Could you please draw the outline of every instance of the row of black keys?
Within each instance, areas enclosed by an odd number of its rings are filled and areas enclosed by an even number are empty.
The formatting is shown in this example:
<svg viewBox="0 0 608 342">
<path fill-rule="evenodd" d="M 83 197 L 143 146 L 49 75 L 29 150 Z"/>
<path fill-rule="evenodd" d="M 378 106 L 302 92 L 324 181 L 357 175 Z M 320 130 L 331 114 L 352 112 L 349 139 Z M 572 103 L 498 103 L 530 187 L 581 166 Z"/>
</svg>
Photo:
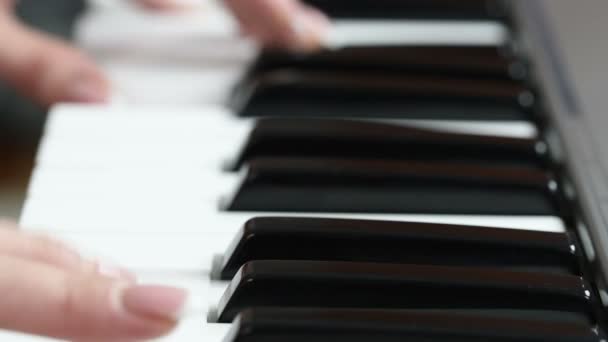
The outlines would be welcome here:
<svg viewBox="0 0 608 342">
<path fill-rule="evenodd" d="M 454 118 L 527 119 L 535 97 L 521 82 L 528 78 L 528 67 L 524 61 L 512 54 L 507 46 L 492 47 L 478 46 L 392 46 L 383 48 L 348 48 L 309 55 L 293 55 L 270 52 L 263 54 L 238 93 L 242 116 L 292 115 L 387 117 Z M 393 17 L 427 19 L 497 20 L 490 9 L 502 8 L 499 1 L 485 0 L 454 1 L 450 0 L 383 0 L 371 2 L 364 0 L 310 0 L 312 4 L 336 16 L 371 17 L 389 18 Z"/>
<path fill-rule="evenodd" d="M 558 178 L 551 172 L 551 160 L 546 143 L 537 139 L 507 138 L 441 132 L 413 128 L 396 124 L 349 120 L 265 118 L 258 121 L 241 152 L 230 166 L 233 171 L 246 167 L 247 172 L 236 194 L 228 203 L 228 209 L 238 211 L 337 212 L 414 213 L 547 215 L 568 216 L 567 205 L 560 193 Z"/>
<path fill-rule="evenodd" d="M 321 340 L 388 341 L 597 341 L 605 336 L 596 326 L 596 291 L 581 278 L 578 245 L 571 234 L 415 223 L 301 218 L 278 218 L 266 217 L 249 221 L 222 259 L 215 265 L 217 278 L 233 281 L 221 301 L 213 321 L 230 323 L 237 317 L 233 341 Z"/>
<path fill-rule="evenodd" d="M 242 153 L 232 165 L 233 171 L 247 165 L 247 175 L 235 197 L 228 200 L 227 209 L 241 211 L 421 213 L 475 214 L 568 215 L 563 199 L 559 195 L 559 182 L 550 171 L 547 145 L 540 140 L 485 137 L 462 134 L 448 134 L 403 127 L 399 122 L 385 123 L 351 119 L 465 119 L 474 121 L 513 120 L 531 122 L 540 120 L 536 98 L 527 81 L 527 65 L 519 58 L 500 48 L 480 47 L 436 47 L 351 48 L 305 56 L 271 53 L 263 54 L 236 92 L 235 98 L 242 116 L 273 117 L 258 123 Z"/>
<path fill-rule="evenodd" d="M 537 96 L 528 81 L 529 69 L 528 63 L 510 52 L 508 47 L 492 47 L 470 46 L 456 47 L 434 46 L 395 46 L 391 47 L 356 47 L 327 51 L 311 55 L 296 55 L 268 52 L 262 55 L 235 93 L 233 102 L 240 115 L 252 117 L 267 116 L 293 116 L 389 118 L 420 119 L 542 121 L 543 115 L 537 104 Z"/>
<path fill-rule="evenodd" d="M 468 0 L 464 1 L 442 0 L 330 0 L 304 0 L 308 3 L 321 9 L 326 13 L 335 18 L 378 18 L 385 19 L 390 18 L 397 19 L 450 20 L 508 20 L 507 9 L 501 1 L 491 0 Z"/>
</svg>

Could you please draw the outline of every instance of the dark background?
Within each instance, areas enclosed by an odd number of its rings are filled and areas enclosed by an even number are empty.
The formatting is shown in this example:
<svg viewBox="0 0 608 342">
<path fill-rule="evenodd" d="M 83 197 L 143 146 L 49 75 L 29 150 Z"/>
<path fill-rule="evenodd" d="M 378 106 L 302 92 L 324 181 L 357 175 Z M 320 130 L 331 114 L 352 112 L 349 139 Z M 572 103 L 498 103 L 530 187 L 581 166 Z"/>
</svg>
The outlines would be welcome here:
<svg viewBox="0 0 608 342">
<path fill-rule="evenodd" d="M 45 120 L 46 111 L 20 96 L 0 79 L 0 216 L 17 218 L 24 198 L 24 194 L 33 165 L 33 160 Z M 48 1 L 32 0 L 20 0 L 17 11 L 20 18 L 32 26 L 66 39 L 71 39 L 75 20 L 84 9 L 84 0 L 52 0 Z M 0 46 L 0 49 L 10 49 L 10 46 Z"/>
</svg>

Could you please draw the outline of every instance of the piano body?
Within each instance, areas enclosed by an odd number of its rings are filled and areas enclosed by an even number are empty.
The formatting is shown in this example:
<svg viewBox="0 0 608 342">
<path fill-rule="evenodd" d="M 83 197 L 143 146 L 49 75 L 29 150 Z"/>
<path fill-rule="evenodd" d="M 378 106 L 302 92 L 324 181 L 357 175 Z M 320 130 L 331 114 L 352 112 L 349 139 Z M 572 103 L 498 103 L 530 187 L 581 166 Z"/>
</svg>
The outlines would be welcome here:
<svg viewBox="0 0 608 342">
<path fill-rule="evenodd" d="M 20 224 L 30 230 L 52 234 L 92 253 L 114 259 L 137 271 L 142 280 L 187 287 L 197 303 L 175 332 L 162 341 L 512 341 L 606 341 L 608 257 L 606 151 L 602 151 L 608 119 L 605 115 L 608 46 L 602 44 L 608 4 L 599 0 L 529 0 L 511 1 L 385 0 L 379 1 L 313 0 L 337 19 L 326 51 L 308 56 L 262 51 L 235 37 L 235 26 L 218 5 L 209 3 L 202 13 L 176 18 L 149 16 L 101 0 L 83 19 L 79 29 L 82 45 L 95 53 L 116 83 L 116 103 L 102 107 L 61 105 L 51 112 Z M 6 341 L 38 341 L 43 339 L 6 333 Z"/>
</svg>

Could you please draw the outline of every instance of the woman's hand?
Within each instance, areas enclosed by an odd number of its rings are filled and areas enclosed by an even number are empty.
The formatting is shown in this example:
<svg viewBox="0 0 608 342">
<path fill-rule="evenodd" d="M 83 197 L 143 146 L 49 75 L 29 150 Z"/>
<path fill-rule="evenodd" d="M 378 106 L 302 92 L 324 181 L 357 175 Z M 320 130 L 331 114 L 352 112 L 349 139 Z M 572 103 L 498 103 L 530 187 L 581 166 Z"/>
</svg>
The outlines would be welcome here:
<svg viewBox="0 0 608 342">
<path fill-rule="evenodd" d="M 68 247 L 48 238 L 20 233 L 12 223 L 0 222 L 0 322 L 0 328 L 67 340 L 106 341 L 134 341 L 148 339 L 164 335 L 173 329 L 188 296 L 183 290 L 166 287 L 137 285 L 132 275 L 128 272 L 119 268 L 84 259 Z"/>
<path fill-rule="evenodd" d="M 282 48 L 298 51 L 313 51 L 321 47 L 323 39 L 329 26 L 329 21 L 325 15 L 316 9 L 302 3 L 298 0 L 226 0 L 227 4 L 238 19 L 245 34 L 254 38 L 266 46 Z"/>
<path fill-rule="evenodd" d="M 0 78 L 10 83 L 22 93 L 43 106 L 49 106 L 58 102 L 72 102 L 95 103 L 106 102 L 109 98 L 109 82 L 94 62 L 84 53 L 61 40 L 31 29 L 19 22 L 13 14 L 15 0 L 0 0 Z M 243 33 L 259 41 L 262 45 L 299 51 L 310 51 L 320 48 L 323 37 L 329 25 L 329 21 L 321 12 L 296 0 L 225 0 L 240 22 Z M 151 9 L 162 10 L 170 10 L 190 8 L 193 2 L 181 0 L 137 0 L 140 4 Z"/>
<path fill-rule="evenodd" d="M 92 60 L 83 53 L 60 40 L 33 30 L 20 23 L 13 15 L 14 0 L 0 0 L 0 78 L 10 83 L 22 93 L 42 105 L 49 106 L 57 102 L 105 102 L 109 95 L 108 81 Z"/>
<path fill-rule="evenodd" d="M 269 47 L 282 48 L 297 51 L 313 51 L 321 47 L 324 36 L 329 27 L 329 19 L 317 9 L 304 4 L 298 0 L 224 0 L 241 24 L 242 32 L 258 41 L 263 45 Z M 176 0 L 137 0 L 143 5 L 149 8 L 168 10 L 182 9 L 192 3 L 192 1 Z"/>
</svg>

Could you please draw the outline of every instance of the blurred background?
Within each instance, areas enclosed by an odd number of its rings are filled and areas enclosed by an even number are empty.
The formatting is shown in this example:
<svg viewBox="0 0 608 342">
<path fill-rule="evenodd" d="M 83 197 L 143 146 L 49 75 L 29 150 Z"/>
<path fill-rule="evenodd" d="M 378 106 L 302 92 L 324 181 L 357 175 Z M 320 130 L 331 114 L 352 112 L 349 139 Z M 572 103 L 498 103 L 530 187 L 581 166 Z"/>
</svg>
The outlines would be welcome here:
<svg viewBox="0 0 608 342">
<path fill-rule="evenodd" d="M 0 217 L 18 218 L 20 212 L 33 163 L 33 158 L 35 154 L 45 119 L 46 111 L 42 108 L 38 107 L 19 95 L 12 89 L 0 81 Z M 24 21 L 33 26 L 55 35 L 68 39 L 72 38 L 72 30 L 75 20 L 85 7 L 84 0 L 55 0 L 51 1 L 29 0 L 20 0 L 18 7 L 18 14 Z"/>
</svg>

